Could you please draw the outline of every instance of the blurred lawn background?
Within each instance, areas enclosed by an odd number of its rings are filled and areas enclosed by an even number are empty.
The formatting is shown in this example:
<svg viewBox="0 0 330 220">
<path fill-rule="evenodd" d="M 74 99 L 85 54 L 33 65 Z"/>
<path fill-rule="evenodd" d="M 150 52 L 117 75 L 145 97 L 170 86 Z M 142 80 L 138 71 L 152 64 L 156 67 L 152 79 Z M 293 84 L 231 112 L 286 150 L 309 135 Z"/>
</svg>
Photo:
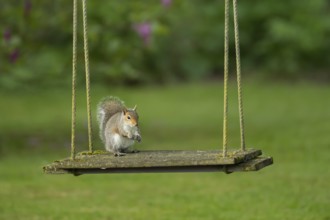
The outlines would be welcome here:
<svg viewBox="0 0 330 220">
<path fill-rule="evenodd" d="M 254 219 L 316 219 L 329 220 L 330 197 L 329 186 L 330 178 L 329 159 L 330 135 L 329 40 L 330 25 L 329 6 L 326 0 L 300 1 L 287 0 L 283 5 L 274 0 L 247 2 L 239 2 L 244 101 L 246 124 L 247 146 L 264 150 L 264 154 L 274 156 L 274 165 L 255 173 L 236 173 L 229 175 L 218 173 L 102 175 L 79 176 L 49 176 L 42 174 L 42 166 L 54 160 L 68 156 L 70 151 L 71 93 L 72 2 L 63 0 L 51 2 L 38 0 L 0 1 L 0 13 L 2 36 L 0 48 L 0 176 L 0 219 Z M 116 1 L 88 1 L 88 8 L 94 139 L 95 148 L 102 149 L 95 118 L 95 107 L 99 99 L 109 94 L 121 97 L 128 106 L 138 105 L 143 142 L 137 145 L 137 149 L 218 149 L 222 143 L 223 85 L 223 1 L 148 1 L 140 2 L 129 0 L 124 2 Z M 82 50 L 80 43 L 78 102 L 77 117 L 77 143 L 79 150 L 87 150 L 87 129 Z M 239 130 L 234 65 L 234 52 L 231 57 L 230 109 L 229 122 L 229 144 L 234 148 L 239 145 Z M 78 38 L 82 44 L 81 31 Z M 230 48 L 234 49 L 233 40 Z"/>
</svg>

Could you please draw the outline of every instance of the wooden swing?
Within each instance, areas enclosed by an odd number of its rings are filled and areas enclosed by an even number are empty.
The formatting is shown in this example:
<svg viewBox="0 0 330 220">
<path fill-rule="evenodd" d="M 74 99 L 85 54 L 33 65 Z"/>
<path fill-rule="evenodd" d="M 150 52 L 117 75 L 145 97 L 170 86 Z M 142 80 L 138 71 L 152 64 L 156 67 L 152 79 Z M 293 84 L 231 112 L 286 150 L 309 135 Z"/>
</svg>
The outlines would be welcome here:
<svg viewBox="0 0 330 220">
<path fill-rule="evenodd" d="M 86 76 L 86 88 L 88 123 L 89 152 L 76 153 L 75 146 L 76 103 L 76 68 L 77 22 L 77 0 L 73 0 L 73 57 L 72 80 L 72 118 L 71 157 L 51 163 L 43 168 L 45 173 L 50 174 L 75 174 L 73 175 L 104 173 L 137 173 L 176 172 L 221 172 L 230 173 L 240 171 L 257 171 L 273 163 L 272 157 L 263 157 L 261 150 L 250 149 L 246 149 L 245 145 L 244 124 L 241 83 L 240 57 L 238 23 L 237 16 L 237 0 L 233 0 L 233 10 L 235 39 L 237 77 L 239 110 L 241 146 L 239 150 L 227 151 L 227 129 L 228 107 L 228 67 L 229 41 L 228 37 L 229 29 L 229 0 L 225 0 L 225 7 L 224 74 L 224 95 L 223 146 L 223 150 L 180 150 L 166 151 L 162 150 L 152 151 L 143 151 L 116 158 L 113 154 L 100 151 L 94 151 L 92 144 L 92 130 L 90 100 L 90 80 L 88 56 L 86 0 L 82 0 L 83 17 L 85 66 Z"/>
</svg>

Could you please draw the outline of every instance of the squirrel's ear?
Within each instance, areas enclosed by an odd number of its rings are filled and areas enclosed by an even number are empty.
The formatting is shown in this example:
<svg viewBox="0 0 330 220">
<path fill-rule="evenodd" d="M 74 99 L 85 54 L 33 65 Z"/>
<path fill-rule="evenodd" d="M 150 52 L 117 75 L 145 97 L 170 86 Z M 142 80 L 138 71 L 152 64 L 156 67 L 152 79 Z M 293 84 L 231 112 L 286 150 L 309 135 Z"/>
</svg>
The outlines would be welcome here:
<svg viewBox="0 0 330 220">
<path fill-rule="evenodd" d="M 125 108 L 124 108 L 122 112 L 123 112 L 123 113 L 125 116 L 128 110 Z"/>
<path fill-rule="evenodd" d="M 136 111 L 137 107 L 137 105 L 135 105 L 133 109 L 133 111 Z"/>
</svg>

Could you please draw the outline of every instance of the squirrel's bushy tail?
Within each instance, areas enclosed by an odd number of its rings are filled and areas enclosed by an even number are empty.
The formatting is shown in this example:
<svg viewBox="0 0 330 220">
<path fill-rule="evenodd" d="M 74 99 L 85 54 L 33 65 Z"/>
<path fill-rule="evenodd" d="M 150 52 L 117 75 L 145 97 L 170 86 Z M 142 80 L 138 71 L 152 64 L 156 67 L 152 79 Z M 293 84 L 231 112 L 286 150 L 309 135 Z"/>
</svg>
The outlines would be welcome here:
<svg viewBox="0 0 330 220">
<path fill-rule="evenodd" d="M 119 99 L 119 98 L 111 96 L 110 96 L 103 98 L 99 103 L 97 107 L 97 118 L 99 126 L 100 136 L 101 139 L 104 143 L 105 139 L 104 134 L 106 124 L 109 119 L 115 114 L 124 110 L 125 108 L 124 102 Z"/>
</svg>

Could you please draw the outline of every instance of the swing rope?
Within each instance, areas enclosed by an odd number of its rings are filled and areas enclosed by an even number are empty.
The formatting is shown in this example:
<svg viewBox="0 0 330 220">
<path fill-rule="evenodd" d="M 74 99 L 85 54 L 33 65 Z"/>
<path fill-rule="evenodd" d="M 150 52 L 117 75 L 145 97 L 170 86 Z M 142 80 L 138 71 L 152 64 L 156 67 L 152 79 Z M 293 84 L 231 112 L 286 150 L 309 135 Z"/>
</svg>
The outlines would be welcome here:
<svg viewBox="0 0 330 220">
<path fill-rule="evenodd" d="M 229 61 L 228 63 L 229 55 L 229 0 L 225 0 L 225 7 L 224 42 L 224 104 L 223 127 L 223 157 L 227 157 L 227 148 L 228 118 L 228 77 Z M 241 74 L 240 50 L 239 45 L 239 40 L 238 19 L 237 4 L 237 0 L 233 0 L 233 8 L 234 26 L 235 40 L 236 62 L 237 81 L 238 93 L 238 104 L 239 112 L 240 130 L 241 150 L 245 152 L 245 137 L 244 120 L 242 95 Z"/>
<path fill-rule="evenodd" d="M 224 27 L 225 31 L 224 42 L 224 101 L 223 130 L 223 157 L 227 157 L 227 133 L 228 127 L 227 123 L 228 115 L 228 66 L 229 46 L 229 40 L 228 36 L 229 32 L 229 5 L 228 1 L 230 0 L 225 0 L 225 22 Z"/>
<path fill-rule="evenodd" d="M 241 75 L 241 70 L 240 53 L 240 49 L 239 44 L 240 46 L 239 37 L 238 19 L 237 4 L 237 0 L 233 0 L 234 23 L 235 40 L 236 56 L 237 79 L 238 93 L 239 115 L 240 125 L 241 147 L 241 151 L 245 151 L 245 135 L 244 122 L 243 105 L 242 94 Z"/>
<path fill-rule="evenodd" d="M 92 137 L 92 122 L 91 113 L 90 94 L 90 79 L 89 64 L 88 45 L 88 39 L 87 32 L 88 34 L 87 25 L 87 11 L 86 0 L 82 0 L 83 14 L 83 25 L 84 41 L 84 45 L 85 63 L 86 83 L 86 92 L 87 104 L 88 124 L 88 130 L 89 148 L 89 152 L 92 153 L 93 152 Z"/>
<path fill-rule="evenodd" d="M 74 160 L 76 152 L 75 140 L 76 126 L 76 83 L 77 49 L 77 0 L 73 0 L 73 47 L 72 70 L 72 113 L 71 136 L 71 159 Z M 88 49 L 88 45 L 87 32 L 88 34 L 87 25 L 87 12 L 86 1 L 82 0 L 83 18 L 83 25 L 84 47 L 85 64 L 86 84 L 86 90 L 87 106 L 88 128 L 89 152 L 93 152 L 92 133 L 92 121 L 91 115 L 90 92 L 90 83 L 89 62 Z"/>
<path fill-rule="evenodd" d="M 73 0 L 73 49 L 72 68 L 72 115 L 71 134 L 71 159 L 74 160 L 75 158 L 75 136 L 76 116 L 76 69 L 77 57 L 76 53 L 77 43 L 77 0 Z"/>
</svg>

